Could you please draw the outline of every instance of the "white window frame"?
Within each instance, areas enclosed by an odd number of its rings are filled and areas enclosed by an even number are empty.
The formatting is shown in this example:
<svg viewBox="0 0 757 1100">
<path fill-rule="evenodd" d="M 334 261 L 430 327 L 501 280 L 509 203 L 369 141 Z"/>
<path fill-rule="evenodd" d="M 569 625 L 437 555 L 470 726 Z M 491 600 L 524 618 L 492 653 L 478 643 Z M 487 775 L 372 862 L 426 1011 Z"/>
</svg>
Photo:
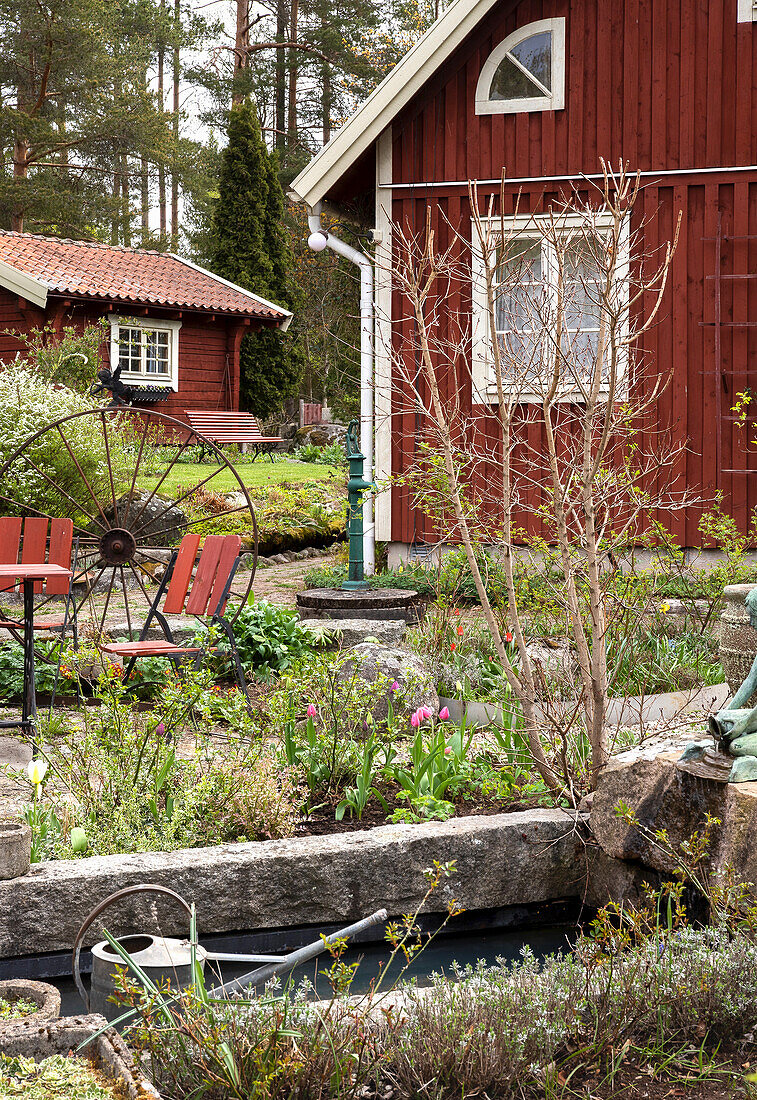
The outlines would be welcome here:
<svg viewBox="0 0 757 1100">
<path fill-rule="evenodd" d="M 559 110 L 564 108 L 565 90 L 565 17 L 558 17 L 535 21 L 513 32 L 494 49 L 483 65 L 476 88 L 475 101 L 475 114 L 480 115 L 506 113 L 516 113 Z M 526 98 L 494 100 L 490 98 L 491 85 L 498 66 L 514 47 L 526 39 L 543 32 L 550 32 L 552 39 L 551 93 Z M 510 57 L 511 62 L 528 76 L 530 80 L 534 79 L 515 57 Z"/>
<path fill-rule="evenodd" d="M 499 401 L 489 323 L 484 257 L 476 245 L 477 237 L 473 218 L 471 228 L 473 245 L 471 263 L 472 285 L 472 379 L 474 403 L 492 405 Z M 617 268 L 625 327 L 627 332 L 628 317 L 630 262 L 629 250 L 630 242 L 629 220 L 626 216 L 621 227 L 621 254 Z M 548 215 L 520 215 L 505 220 L 506 232 L 512 227 L 516 230 L 515 238 L 531 239 L 540 237 L 539 223 L 545 221 Z M 628 350 L 625 344 L 620 353 L 616 383 L 616 394 L 619 400 L 627 396 L 628 368 Z M 580 229 L 586 225 L 586 219 L 580 215 L 559 216 L 559 226 L 567 231 Z M 557 400 L 568 403 L 581 403 L 583 398 L 579 390 L 565 388 L 558 393 Z M 517 403 L 542 403 L 542 394 L 518 390 Z M 598 213 L 596 223 L 599 229 L 610 226 L 611 215 Z M 547 256 L 543 265 L 547 278 L 554 265 Z M 501 223 L 497 217 L 491 220 L 495 228 Z M 543 241 L 542 249 L 548 247 Z"/>
<path fill-rule="evenodd" d="M 756 0 L 738 0 L 737 21 L 740 23 L 757 21 L 757 4 Z"/>
<path fill-rule="evenodd" d="M 168 350 L 168 374 L 148 373 L 146 369 L 146 349 L 144 340 L 141 341 L 141 368 L 139 372 L 123 370 L 120 377 L 126 383 L 138 384 L 144 386 L 170 386 L 174 391 L 178 391 L 179 353 L 179 331 L 183 322 L 145 317 L 140 319 L 123 316 L 110 317 L 110 355 L 111 369 L 115 370 L 118 365 L 120 356 L 120 328 L 139 329 L 143 332 L 159 331 L 169 333 Z"/>
</svg>

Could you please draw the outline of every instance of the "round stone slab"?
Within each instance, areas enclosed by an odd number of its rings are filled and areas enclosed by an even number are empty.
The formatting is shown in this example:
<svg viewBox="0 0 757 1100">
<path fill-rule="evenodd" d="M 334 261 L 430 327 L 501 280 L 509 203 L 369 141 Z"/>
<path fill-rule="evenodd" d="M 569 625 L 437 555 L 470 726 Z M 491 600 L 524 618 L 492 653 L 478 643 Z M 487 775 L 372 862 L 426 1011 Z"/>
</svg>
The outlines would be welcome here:
<svg viewBox="0 0 757 1100">
<path fill-rule="evenodd" d="M 392 619 L 415 620 L 414 602 L 419 599 L 417 591 L 388 588 L 370 588 L 362 590 L 334 589 L 307 589 L 297 594 L 297 605 L 301 618 L 372 619 L 387 620 Z"/>
</svg>

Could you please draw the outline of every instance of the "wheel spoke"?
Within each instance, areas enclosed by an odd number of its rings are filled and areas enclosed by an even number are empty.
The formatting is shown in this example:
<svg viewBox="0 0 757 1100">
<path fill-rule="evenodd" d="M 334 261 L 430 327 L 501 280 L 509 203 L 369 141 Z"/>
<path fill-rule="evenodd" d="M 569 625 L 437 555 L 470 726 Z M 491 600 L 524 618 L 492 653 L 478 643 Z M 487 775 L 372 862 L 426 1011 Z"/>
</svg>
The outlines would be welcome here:
<svg viewBox="0 0 757 1100">
<path fill-rule="evenodd" d="M 140 571 L 131 560 L 126 564 L 128 564 L 138 583 L 146 600 L 148 611 L 152 604 L 152 600 L 144 585 Z"/>
<path fill-rule="evenodd" d="M 171 524 L 171 531 L 187 530 L 195 524 L 200 524 L 208 521 L 201 517 L 194 517 Z M 218 514 L 217 518 L 224 518 L 229 515 L 239 512 L 252 511 L 246 505 L 235 508 L 231 508 Z M 140 529 L 139 533 L 141 537 L 144 532 Z"/>
<path fill-rule="evenodd" d="M 151 518 L 148 522 L 146 528 L 140 529 L 143 534 L 169 511 L 173 507 L 177 506 L 212 479 L 218 475 L 219 471 L 215 469 L 210 475 L 195 485 L 173 501 L 159 513 Z"/>
<path fill-rule="evenodd" d="M 130 642 L 134 640 L 133 636 L 130 611 L 124 570 L 123 565 L 119 566 L 121 578 L 124 600 L 127 622 L 127 629 Z"/>
<path fill-rule="evenodd" d="M 110 525 L 108 520 L 94 491 L 71 448 L 61 428 L 60 423 L 56 423 L 56 428 L 68 452 L 99 511 L 102 517 L 104 525 L 106 531 Z"/>
<path fill-rule="evenodd" d="M 138 473 L 145 444 L 148 432 L 147 422 L 143 420 L 143 432 L 139 447 L 132 478 L 127 498 L 127 509 L 128 503 L 133 497 L 136 485 Z"/>
<path fill-rule="evenodd" d="M 81 598 L 79 603 L 75 607 L 75 615 L 78 620 L 82 608 L 87 600 L 91 595 L 105 570 L 106 566 L 104 564 L 100 569 L 97 575 L 91 583 Z M 81 575 L 86 576 L 86 573 Z"/>
<path fill-rule="evenodd" d="M 111 598 L 115 584 L 115 566 L 112 569 L 110 583 L 108 587 L 104 604 L 101 614 L 99 629 L 100 638 L 106 634 L 105 624 Z"/>
<path fill-rule="evenodd" d="M 103 526 L 99 519 L 91 514 L 65 490 L 60 487 L 55 481 L 30 458 L 27 456 L 25 460 L 48 482 L 52 485 L 56 492 L 60 493 L 70 501 L 78 511 L 82 512 L 93 522 Z M 24 502 L 14 501 L 16 506 L 22 505 Z"/>
<path fill-rule="evenodd" d="M 105 416 L 104 412 L 100 414 L 101 424 L 102 428 L 109 479 L 111 490 L 111 495 L 116 527 L 120 527 L 119 513 L 117 505 L 112 463 L 108 438 Z"/>
<path fill-rule="evenodd" d="M 172 468 L 177 462 L 179 457 L 188 446 L 189 438 L 180 445 L 179 449 L 169 465 L 161 476 L 153 489 L 142 503 L 140 510 L 131 522 L 134 529 L 137 522 L 141 517 L 146 507 L 156 494 L 158 490 Z"/>
</svg>

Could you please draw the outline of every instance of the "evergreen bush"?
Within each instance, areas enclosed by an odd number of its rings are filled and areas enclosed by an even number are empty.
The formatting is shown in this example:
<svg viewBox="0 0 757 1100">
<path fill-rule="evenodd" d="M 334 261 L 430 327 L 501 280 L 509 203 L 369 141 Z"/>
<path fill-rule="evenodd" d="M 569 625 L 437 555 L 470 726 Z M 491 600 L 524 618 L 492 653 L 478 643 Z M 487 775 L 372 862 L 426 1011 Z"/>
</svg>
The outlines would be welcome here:
<svg viewBox="0 0 757 1100">
<path fill-rule="evenodd" d="M 278 176 L 277 157 L 266 150 L 254 105 L 247 101 L 231 109 L 229 118 L 228 143 L 222 158 L 218 197 L 213 222 L 214 251 L 213 268 L 216 273 L 287 309 L 295 310 L 300 301 L 293 278 L 294 260 L 284 224 L 285 200 Z M 258 416 L 267 417 L 279 409 L 284 398 L 297 392 L 304 365 L 302 351 L 293 339 L 275 329 L 265 329 L 243 338 L 240 351 L 241 404 Z"/>
</svg>

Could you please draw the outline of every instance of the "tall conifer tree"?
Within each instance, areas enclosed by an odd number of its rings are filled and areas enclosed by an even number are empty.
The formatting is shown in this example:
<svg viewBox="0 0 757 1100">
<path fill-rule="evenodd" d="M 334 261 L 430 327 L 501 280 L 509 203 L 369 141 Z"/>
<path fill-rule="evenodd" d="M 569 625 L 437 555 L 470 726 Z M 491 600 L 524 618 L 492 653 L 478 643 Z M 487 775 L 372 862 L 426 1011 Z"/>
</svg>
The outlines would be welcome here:
<svg viewBox="0 0 757 1100">
<path fill-rule="evenodd" d="M 267 152 L 253 103 L 246 101 L 232 108 L 229 118 L 228 144 L 222 155 L 218 197 L 213 222 L 213 271 L 276 303 L 294 311 L 298 305 L 298 294 L 293 280 L 294 260 L 284 222 L 285 202 L 278 176 L 276 157 Z M 296 393 L 303 371 L 302 352 L 295 340 L 275 330 L 264 330 L 243 339 L 240 354 L 241 404 L 256 415 L 265 417 L 279 409 L 284 398 Z"/>
</svg>

